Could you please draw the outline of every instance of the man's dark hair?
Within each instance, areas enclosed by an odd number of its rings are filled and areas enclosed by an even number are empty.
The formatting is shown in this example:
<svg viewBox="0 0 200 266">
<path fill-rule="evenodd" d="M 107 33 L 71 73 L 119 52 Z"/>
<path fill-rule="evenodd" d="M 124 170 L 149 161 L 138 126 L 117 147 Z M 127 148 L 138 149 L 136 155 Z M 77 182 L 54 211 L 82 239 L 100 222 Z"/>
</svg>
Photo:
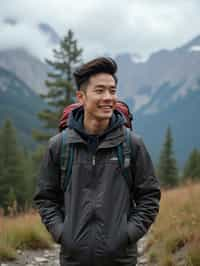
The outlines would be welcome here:
<svg viewBox="0 0 200 266">
<path fill-rule="evenodd" d="M 88 83 L 90 77 L 96 74 L 101 73 L 107 73 L 112 75 L 117 85 L 117 78 L 115 74 L 117 71 L 117 65 L 115 61 L 112 58 L 108 57 L 99 57 L 84 64 L 73 73 L 77 88 L 79 90 L 81 86 L 85 87 Z"/>
</svg>

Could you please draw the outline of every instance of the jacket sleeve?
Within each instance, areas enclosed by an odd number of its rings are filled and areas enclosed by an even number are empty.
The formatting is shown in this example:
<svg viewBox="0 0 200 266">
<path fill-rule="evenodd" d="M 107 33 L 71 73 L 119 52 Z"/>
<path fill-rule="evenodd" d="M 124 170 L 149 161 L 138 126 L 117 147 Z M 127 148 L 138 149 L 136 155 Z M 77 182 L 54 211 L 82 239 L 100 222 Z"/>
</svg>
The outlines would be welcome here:
<svg viewBox="0 0 200 266">
<path fill-rule="evenodd" d="M 155 175 L 154 168 L 149 154 L 143 142 L 139 137 L 134 141 L 134 137 L 131 139 L 136 150 L 135 158 L 131 164 L 131 171 L 134 179 L 132 193 L 132 197 L 135 202 L 135 206 L 131 207 L 130 214 L 128 220 L 128 232 L 129 238 L 131 242 L 135 242 L 141 238 L 148 230 L 151 225 L 154 221 L 158 213 L 159 209 L 159 205 L 161 194 L 160 186 L 158 178 Z"/>
<path fill-rule="evenodd" d="M 58 143 L 59 141 L 58 135 L 49 140 L 49 144 L 43 159 L 38 180 L 36 192 L 34 198 L 34 202 L 39 211 L 42 221 L 56 242 L 59 242 L 63 227 L 64 214 L 62 210 L 64 205 L 63 194 L 60 187 L 60 164 L 59 155 L 60 151 Z"/>
</svg>

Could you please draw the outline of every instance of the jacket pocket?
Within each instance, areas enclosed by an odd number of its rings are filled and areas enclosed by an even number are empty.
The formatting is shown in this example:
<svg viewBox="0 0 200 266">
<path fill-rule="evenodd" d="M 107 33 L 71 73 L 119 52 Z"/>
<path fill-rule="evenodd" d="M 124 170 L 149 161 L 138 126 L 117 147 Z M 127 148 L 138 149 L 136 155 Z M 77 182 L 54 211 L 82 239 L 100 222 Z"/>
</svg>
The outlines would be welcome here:
<svg viewBox="0 0 200 266">
<path fill-rule="evenodd" d="M 51 234 L 56 243 L 60 243 L 61 238 L 63 229 L 63 223 L 55 223 L 57 224 L 52 224 L 48 225 L 48 230 Z"/>
<path fill-rule="evenodd" d="M 65 251 L 69 252 L 71 248 L 71 241 L 72 243 L 71 238 L 70 229 L 69 218 L 70 217 L 66 216 L 63 224 L 63 229 L 62 231 L 60 243 L 61 243 L 63 251 Z"/>
<path fill-rule="evenodd" d="M 114 227 L 114 231 L 112 228 L 111 232 L 113 232 L 108 236 L 106 241 L 107 243 L 107 251 L 109 256 L 115 257 L 119 255 L 119 254 L 123 254 L 125 252 L 128 245 L 129 240 L 128 236 L 127 221 L 127 215 L 125 214 L 122 219 L 119 227 L 115 226 Z"/>
</svg>

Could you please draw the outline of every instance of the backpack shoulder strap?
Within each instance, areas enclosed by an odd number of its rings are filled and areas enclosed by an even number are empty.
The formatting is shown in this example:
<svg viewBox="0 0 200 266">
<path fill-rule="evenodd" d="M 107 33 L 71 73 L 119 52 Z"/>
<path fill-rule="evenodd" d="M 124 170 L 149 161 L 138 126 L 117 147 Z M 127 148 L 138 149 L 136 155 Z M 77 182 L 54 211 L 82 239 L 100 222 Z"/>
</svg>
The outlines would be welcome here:
<svg viewBox="0 0 200 266">
<path fill-rule="evenodd" d="M 132 130 L 130 128 L 124 127 L 124 133 L 125 137 L 124 146 L 124 152 L 130 155 L 129 160 L 130 158 L 129 164 L 132 161 L 130 160 L 134 160 L 136 155 L 136 150 L 133 144 L 132 138 L 131 135 Z M 128 168 L 129 166 L 129 165 L 128 163 Z"/>
<path fill-rule="evenodd" d="M 124 142 L 117 146 L 117 152 L 119 163 L 128 186 L 131 189 L 133 183 L 130 166 L 132 160 L 133 161 L 135 157 L 135 149 L 132 142 L 131 137 L 131 131 L 129 128 L 125 127 L 123 128 L 124 132 Z"/>
<path fill-rule="evenodd" d="M 61 165 L 61 184 L 63 191 L 65 191 L 70 187 L 71 183 L 71 178 L 72 167 L 74 156 L 74 147 L 72 143 L 67 143 L 68 127 L 61 132 L 62 136 L 61 145 L 61 153 L 60 157 Z"/>
</svg>

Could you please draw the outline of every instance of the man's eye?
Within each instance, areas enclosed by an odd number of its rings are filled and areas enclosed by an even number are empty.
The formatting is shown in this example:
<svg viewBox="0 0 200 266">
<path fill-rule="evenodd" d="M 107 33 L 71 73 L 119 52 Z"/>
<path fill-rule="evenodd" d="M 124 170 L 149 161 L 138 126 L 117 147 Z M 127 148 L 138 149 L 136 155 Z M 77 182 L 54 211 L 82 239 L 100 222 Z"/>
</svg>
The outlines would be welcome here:
<svg viewBox="0 0 200 266">
<path fill-rule="evenodd" d="M 100 94 L 104 92 L 103 91 L 102 89 L 98 89 L 97 91 L 96 89 L 96 93 Z"/>
<path fill-rule="evenodd" d="M 116 89 L 112 89 L 111 92 L 111 94 L 116 94 Z"/>
</svg>

